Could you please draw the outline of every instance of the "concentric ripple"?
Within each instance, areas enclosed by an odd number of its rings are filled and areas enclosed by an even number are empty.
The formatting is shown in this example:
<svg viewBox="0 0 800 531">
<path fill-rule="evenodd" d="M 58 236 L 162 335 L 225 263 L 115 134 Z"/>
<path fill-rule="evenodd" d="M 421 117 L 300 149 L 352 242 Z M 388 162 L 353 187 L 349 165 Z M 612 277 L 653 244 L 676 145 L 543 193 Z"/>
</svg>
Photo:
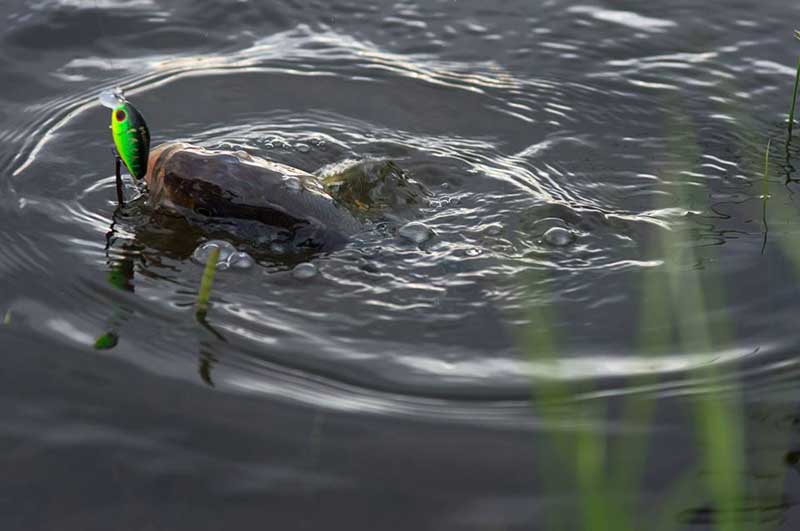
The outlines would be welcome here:
<svg viewBox="0 0 800 531">
<path fill-rule="evenodd" d="M 758 185 L 760 138 L 778 130 L 782 108 L 764 100 L 787 83 L 791 74 L 770 42 L 731 42 L 721 27 L 692 49 L 663 53 L 664 43 L 682 43 L 687 32 L 667 12 L 646 14 L 579 4 L 558 8 L 548 3 L 535 18 L 517 1 L 476 21 L 453 5 L 445 16 L 439 7 L 407 4 L 394 14 L 388 6 L 336 3 L 316 19 L 293 25 L 285 9 L 269 31 L 247 27 L 248 10 L 270 9 L 249 4 L 236 14 L 187 4 L 175 12 L 155 10 L 150 2 L 102 3 L 97 33 L 82 36 L 103 45 L 104 56 L 69 56 L 71 36 L 63 34 L 64 57 L 48 56 L 54 79 L 73 88 L 55 97 L 44 86 L 39 103 L 10 118 L 0 137 L 14 152 L 3 163 L 0 277 L 9 288 L 3 299 L 20 324 L 50 339 L 86 345 L 108 330 L 120 338 L 112 354 L 160 374 L 198 380 L 234 392 L 264 393 L 346 410 L 483 419 L 504 418 L 523 412 L 532 386 L 544 381 L 574 382 L 576 399 L 598 392 L 689 393 L 710 383 L 685 376 L 714 365 L 763 383 L 796 366 L 785 354 L 798 340 L 797 328 L 779 318 L 764 324 L 769 307 L 795 307 L 791 293 L 771 291 L 753 278 L 767 262 L 773 278 L 790 282 L 796 273 L 779 254 L 765 258 Z M 312 172 L 345 159 L 391 159 L 432 193 L 425 206 L 374 220 L 342 250 L 310 258 L 318 273 L 300 280 L 292 272 L 298 261 L 273 252 L 248 270 L 220 272 L 206 329 L 193 322 L 192 306 L 201 269 L 190 257 L 199 244 L 219 236 L 168 213 L 153 211 L 129 182 L 130 207 L 115 212 L 113 166 L 105 110 L 96 103 L 98 92 L 120 84 L 149 121 L 154 143 L 179 139 L 212 148 L 242 150 Z M 704 323 L 719 341 L 712 350 L 681 340 L 679 332 L 645 320 L 651 287 L 667 286 L 678 295 L 682 286 L 717 286 L 701 307 L 673 307 Z M 61 1 L 6 38 L 10 47 L 28 46 L 36 29 L 57 22 L 69 27 L 72 3 Z M 180 25 L 161 23 L 200 16 L 235 22 L 241 34 L 205 36 Z M 119 35 L 132 53 L 114 53 L 101 28 L 132 16 L 142 30 Z M 778 215 L 792 205 L 791 187 L 774 192 Z M 410 221 L 430 231 L 416 242 L 400 229 Z M 646 338 L 671 336 L 655 355 L 645 352 Z M 541 352 L 542 329 L 558 352 Z M 653 379 L 641 388 L 623 383 L 638 378 Z M 574 23 L 586 28 L 585 41 L 575 37 Z M 355 22 L 366 17 L 381 20 L 375 27 Z M 736 75 L 743 69 L 757 77 L 752 82 Z M 592 33 L 612 35 L 595 43 Z"/>
</svg>

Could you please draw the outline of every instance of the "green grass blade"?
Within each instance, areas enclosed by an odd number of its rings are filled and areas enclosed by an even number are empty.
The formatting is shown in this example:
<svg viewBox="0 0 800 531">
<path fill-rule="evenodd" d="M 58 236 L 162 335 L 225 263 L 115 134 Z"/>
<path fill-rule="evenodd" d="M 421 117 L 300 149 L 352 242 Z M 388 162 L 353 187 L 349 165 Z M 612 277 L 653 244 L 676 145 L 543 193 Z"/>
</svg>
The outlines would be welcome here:
<svg viewBox="0 0 800 531">
<path fill-rule="evenodd" d="M 220 253 L 220 247 L 214 247 L 210 252 L 204 270 L 198 295 L 196 306 L 196 316 L 200 319 L 204 319 L 208 311 L 209 301 L 212 287 L 216 271 L 216 266 Z"/>
<path fill-rule="evenodd" d="M 111 331 L 100 336 L 95 340 L 94 347 L 97 350 L 108 350 L 112 349 L 117 345 L 119 340 L 119 336 L 115 332 Z"/>
<path fill-rule="evenodd" d="M 769 165 L 770 157 L 771 139 L 769 139 L 765 150 L 764 163 L 764 170 L 762 184 L 762 191 L 764 199 L 766 199 L 768 195 L 768 185 Z"/>
<path fill-rule="evenodd" d="M 762 221 L 763 239 L 761 251 L 763 256 L 766 247 L 769 230 L 767 219 L 767 204 L 769 197 L 769 183 L 768 179 L 769 175 L 769 161 L 770 155 L 771 139 L 769 139 L 766 147 L 764 161 L 764 172 L 762 182 Z"/>
<path fill-rule="evenodd" d="M 793 129 L 796 106 L 798 95 L 798 85 L 800 85 L 800 59 L 798 59 L 797 73 L 796 74 L 793 92 L 791 108 L 789 117 L 788 132 L 788 140 L 791 141 Z"/>
</svg>

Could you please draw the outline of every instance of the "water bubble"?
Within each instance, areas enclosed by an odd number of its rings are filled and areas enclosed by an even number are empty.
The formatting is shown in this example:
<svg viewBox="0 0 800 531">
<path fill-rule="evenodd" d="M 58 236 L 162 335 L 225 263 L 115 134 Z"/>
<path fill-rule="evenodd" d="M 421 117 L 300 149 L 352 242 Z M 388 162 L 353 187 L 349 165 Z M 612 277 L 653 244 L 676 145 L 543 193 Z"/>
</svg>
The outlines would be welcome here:
<svg viewBox="0 0 800 531">
<path fill-rule="evenodd" d="M 500 225 L 495 224 L 490 226 L 486 229 L 486 233 L 491 236 L 498 236 L 502 234 L 503 230 L 502 226 Z"/>
<path fill-rule="evenodd" d="M 576 238 L 575 234 L 571 231 L 563 227 L 552 227 L 545 232 L 542 239 L 549 245 L 557 247 L 563 247 L 572 243 Z"/>
<path fill-rule="evenodd" d="M 314 277 L 318 274 L 318 269 L 313 263 L 305 262 L 299 264 L 295 266 L 292 272 L 293 277 L 298 280 L 305 280 L 310 279 Z"/>
<path fill-rule="evenodd" d="M 311 147 L 307 144 L 303 143 L 298 143 L 294 146 L 296 150 L 302 153 L 307 153 L 311 151 Z"/>
<path fill-rule="evenodd" d="M 193 254 L 193 259 L 197 262 L 203 265 L 206 263 L 211 252 L 214 248 L 219 248 L 220 252 L 217 264 L 217 267 L 223 269 L 227 269 L 229 265 L 228 261 L 233 254 L 237 253 L 236 248 L 228 242 L 223 240 L 213 240 L 205 242 L 196 248 Z"/>
<path fill-rule="evenodd" d="M 255 260 L 247 253 L 243 251 L 239 251 L 230 255 L 227 261 L 227 266 L 238 269 L 248 269 L 252 268 L 255 264 Z"/>
<path fill-rule="evenodd" d="M 435 235 L 434 231 L 424 224 L 420 222 L 410 222 L 403 226 L 398 230 L 398 234 L 402 237 L 419 245 L 428 241 Z"/>
<path fill-rule="evenodd" d="M 105 107 L 113 109 L 126 101 L 123 90 L 119 87 L 105 90 L 100 93 L 98 98 L 100 103 Z"/>
</svg>

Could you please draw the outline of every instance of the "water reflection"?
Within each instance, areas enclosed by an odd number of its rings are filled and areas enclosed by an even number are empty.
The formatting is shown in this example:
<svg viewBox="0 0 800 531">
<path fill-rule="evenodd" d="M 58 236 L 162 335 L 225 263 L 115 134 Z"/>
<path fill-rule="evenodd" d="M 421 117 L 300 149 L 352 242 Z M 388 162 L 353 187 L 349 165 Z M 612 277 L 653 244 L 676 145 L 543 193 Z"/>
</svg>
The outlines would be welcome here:
<svg viewBox="0 0 800 531">
<path fill-rule="evenodd" d="M 388 4 L 241 3 L 236 7 L 200 0 L 161 10 L 149 2 L 44 2 L 6 31 L 0 58 L 10 80 L 0 88 L 7 156 L 2 156 L 0 340 L 30 349 L 3 354 L 18 383 L 6 382 L 9 421 L 1 425 L 15 459 L 43 449 L 36 459 L 65 458 L 54 438 L 102 456 L 102 434 L 116 433 L 108 461 L 137 499 L 176 479 L 167 470 L 190 474 L 211 467 L 206 484 L 189 474 L 189 487 L 204 486 L 211 500 L 247 504 L 239 495 L 306 479 L 327 496 L 307 514 L 333 506 L 371 517 L 412 499 L 403 519 L 381 519 L 388 527 L 592 529 L 711 527 L 726 529 L 791 527 L 796 453 L 796 280 L 800 265 L 794 189 L 796 143 L 784 142 L 787 91 L 796 55 L 774 37 L 791 22 L 792 3 L 753 4 L 596 6 L 566 2 L 479 4 L 473 1 Z M 114 213 L 105 131 L 93 102 L 99 86 L 127 85 L 165 140 L 180 139 L 216 149 L 243 150 L 311 171 L 348 159 L 387 160 L 420 185 L 412 208 L 373 216 L 361 185 L 342 190 L 368 229 L 334 251 L 300 256 L 252 244 L 260 229 L 202 225 L 147 207 L 142 197 Z M 197 323 L 192 312 L 200 273 L 191 253 L 210 238 L 222 238 L 254 255 L 255 268 L 221 273 L 207 322 Z M 284 491 L 277 505 L 258 497 L 255 511 L 292 523 L 309 499 Z M 113 48 L 101 40 L 96 21 L 122 28 Z M 144 439 L 153 455 L 132 455 L 124 449 Z M 119 429 L 91 431 L 94 423 L 130 422 Z M 297 447 L 310 463 L 290 464 Z M 111 404 L 106 418 L 94 403 Z M 324 524 L 343 522 L 340 512 Z"/>
</svg>

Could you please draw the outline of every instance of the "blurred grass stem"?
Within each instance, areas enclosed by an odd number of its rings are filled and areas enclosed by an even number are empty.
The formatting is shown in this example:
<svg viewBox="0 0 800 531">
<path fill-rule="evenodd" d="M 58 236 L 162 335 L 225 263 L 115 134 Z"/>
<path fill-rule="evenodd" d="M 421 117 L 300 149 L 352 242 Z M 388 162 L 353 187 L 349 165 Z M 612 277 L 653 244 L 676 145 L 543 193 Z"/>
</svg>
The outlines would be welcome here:
<svg viewBox="0 0 800 531">
<path fill-rule="evenodd" d="M 196 305 L 196 315 L 198 319 L 204 319 L 208 311 L 210 295 L 216 271 L 216 267 L 220 252 L 220 248 L 216 247 L 211 250 L 206 263 L 201 282 Z"/>
<path fill-rule="evenodd" d="M 789 117 L 788 130 L 788 138 L 787 142 L 791 142 L 792 138 L 795 114 L 798 95 L 798 87 L 800 84 L 800 59 L 799 57 L 793 92 L 792 101 L 790 113 Z"/>
</svg>

